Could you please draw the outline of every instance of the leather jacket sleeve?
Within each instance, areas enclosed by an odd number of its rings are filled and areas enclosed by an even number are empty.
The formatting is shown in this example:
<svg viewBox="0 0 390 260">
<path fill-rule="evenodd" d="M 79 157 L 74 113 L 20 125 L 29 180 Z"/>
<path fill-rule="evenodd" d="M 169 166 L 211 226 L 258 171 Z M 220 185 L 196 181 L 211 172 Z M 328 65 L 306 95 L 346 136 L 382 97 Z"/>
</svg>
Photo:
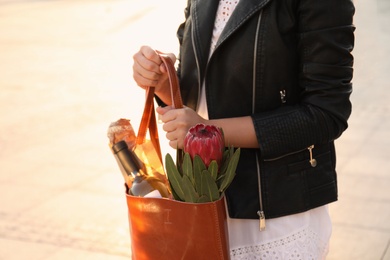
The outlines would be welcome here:
<svg viewBox="0 0 390 260">
<path fill-rule="evenodd" d="M 298 37 L 299 67 L 299 82 L 300 94 L 299 101 L 293 105 L 289 104 L 268 112 L 251 115 L 253 120 L 262 155 L 266 158 L 271 158 L 296 151 L 314 144 L 322 144 L 336 140 L 347 127 L 347 121 L 351 112 L 351 104 L 349 98 L 352 91 L 353 61 L 352 51 L 354 44 L 354 28 L 353 23 L 354 7 L 351 0 L 332 0 L 322 1 L 300 0 L 296 6 L 295 14 L 299 27 Z"/>
</svg>

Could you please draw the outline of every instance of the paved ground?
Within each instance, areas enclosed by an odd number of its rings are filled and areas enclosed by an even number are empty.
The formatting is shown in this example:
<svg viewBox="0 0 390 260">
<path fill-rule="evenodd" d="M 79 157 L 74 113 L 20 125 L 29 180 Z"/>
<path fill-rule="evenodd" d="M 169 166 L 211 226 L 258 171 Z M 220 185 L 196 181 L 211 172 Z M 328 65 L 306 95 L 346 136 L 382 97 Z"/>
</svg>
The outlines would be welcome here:
<svg viewBox="0 0 390 260">
<path fill-rule="evenodd" d="M 163 7 L 168 2 L 153 0 L 72 0 L 0 0 L 0 260 L 17 259 L 51 260 L 74 259 L 103 259 L 113 260 L 128 259 L 130 255 L 127 216 L 121 177 L 107 145 L 106 130 L 109 123 L 121 117 L 131 118 L 134 125 L 138 125 L 143 103 L 143 92 L 134 87 L 131 76 L 131 55 L 143 44 L 149 44 L 164 51 L 176 50 L 177 44 L 175 37 L 176 26 L 182 17 L 184 1 L 170 0 L 171 5 Z M 334 227 L 329 260 L 357 259 L 368 260 L 390 259 L 390 135 L 389 106 L 390 36 L 389 24 L 390 5 L 386 0 L 376 1 L 356 0 L 357 12 L 355 22 L 357 27 L 355 55 L 356 59 L 353 97 L 354 109 L 349 129 L 337 143 L 340 201 L 331 205 Z M 167 20 L 163 13 L 175 14 Z M 173 151 L 163 146 L 163 153 Z"/>
</svg>

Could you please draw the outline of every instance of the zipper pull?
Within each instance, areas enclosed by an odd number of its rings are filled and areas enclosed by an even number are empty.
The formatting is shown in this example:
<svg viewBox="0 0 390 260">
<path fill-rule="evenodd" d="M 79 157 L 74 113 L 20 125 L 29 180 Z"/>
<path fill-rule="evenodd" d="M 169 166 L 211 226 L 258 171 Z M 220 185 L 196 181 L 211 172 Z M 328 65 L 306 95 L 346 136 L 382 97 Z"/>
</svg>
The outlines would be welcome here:
<svg viewBox="0 0 390 260">
<path fill-rule="evenodd" d="M 260 231 L 264 231 L 265 229 L 265 216 L 264 211 L 258 211 L 257 213 L 259 217 L 259 227 Z"/>
<path fill-rule="evenodd" d="M 282 104 L 286 103 L 286 90 L 281 90 L 280 92 L 280 96 Z"/>
<path fill-rule="evenodd" d="M 313 158 L 312 150 L 314 147 L 314 145 L 312 145 L 309 147 L 308 148 L 310 155 L 310 159 L 309 161 L 312 167 L 316 167 L 317 166 L 317 162 L 316 159 Z"/>
</svg>

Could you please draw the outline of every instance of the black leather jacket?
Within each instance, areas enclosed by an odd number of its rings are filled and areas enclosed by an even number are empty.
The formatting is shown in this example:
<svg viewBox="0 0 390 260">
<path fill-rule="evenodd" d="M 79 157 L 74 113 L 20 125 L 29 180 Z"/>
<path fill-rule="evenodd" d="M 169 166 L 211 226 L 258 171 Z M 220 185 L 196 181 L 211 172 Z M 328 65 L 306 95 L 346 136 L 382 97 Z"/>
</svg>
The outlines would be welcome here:
<svg viewBox="0 0 390 260">
<path fill-rule="evenodd" d="M 209 117 L 213 119 L 231 117 L 252 116 L 260 149 L 242 149 L 240 161 L 235 179 L 226 194 L 230 216 L 234 218 L 258 218 L 259 211 L 265 214 L 265 218 L 273 218 L 305 211 L 337 200 L 337 189 L 334 141 L 347 127 L 347 120 L 351 112 L 350 94 L 352 90 L 353 58 L 351 54 L 354 44 L 354 28 L 353 24 L 354 6 L 351 0 L 241 0 L 233 13 L 220 37 L 214 52 L 209 60 L 210 39 L 213 31 L 215 15 L 219 1 L 209 0 L 189 0 L 185 13 L 186 20 L 178 29 L 180 49 L 178 72 L 184 104 L 196 110 L 201 84 L 205 81 Z"/>
</svg>

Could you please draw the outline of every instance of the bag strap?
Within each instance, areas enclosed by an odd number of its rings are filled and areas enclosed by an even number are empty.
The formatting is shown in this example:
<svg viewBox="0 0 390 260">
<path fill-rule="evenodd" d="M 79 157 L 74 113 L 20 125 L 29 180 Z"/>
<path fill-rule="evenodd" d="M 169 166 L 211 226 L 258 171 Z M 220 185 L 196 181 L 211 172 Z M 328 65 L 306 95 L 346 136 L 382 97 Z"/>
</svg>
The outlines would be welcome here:
<svg viewBox="0 0 390 260">
<path fill-rule="evenodd" d="M 147 132 L 148 128 L 151 141 L 162 163 L 162 157 L 161 150 L 158 133 L 157 122 L 154 110 L 154 97 L 155 87 L 147 87 L 146 92 L 146 98 L 143 115 L 142 116 L 141 121 L 136 140 L 136 144 L 139 145 L 145 142 Z M 168 55 L 157 51 L 162 61 L 165 65 L 167 70 L 169 82 L 172 101 L 172 106 L 175 108 L 182 108 L 183 104 L 180 93 L 179 82 L 174 64 Z"/>
<path fill-rule="evenodd" d="M 165 65 L 167 69 L 170 86 L 171 95 L 172 101 L 172 106 L 175 108 L 183 108 L 183 104 L 181 96 L 179 82 L 176 71 L 173 61 L 169 58 L 169 56 L 165 54 L 158 51 L 157 52 Z"/>
</svg>

